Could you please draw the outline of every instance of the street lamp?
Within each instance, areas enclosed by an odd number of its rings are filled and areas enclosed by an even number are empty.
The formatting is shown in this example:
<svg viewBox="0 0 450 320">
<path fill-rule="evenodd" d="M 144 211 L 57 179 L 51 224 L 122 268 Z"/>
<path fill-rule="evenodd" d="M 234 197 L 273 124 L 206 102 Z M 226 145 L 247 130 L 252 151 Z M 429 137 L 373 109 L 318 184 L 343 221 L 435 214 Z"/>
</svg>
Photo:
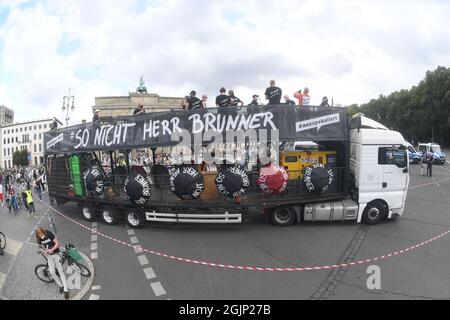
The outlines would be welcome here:
<svg viewBox="0 0 450 320">
<path fill-rule="evenodd" d="M 69 93 L 68 95 L 63 97 L 63 104 L 62 111 L 65 112 L 66 112 L 66 125 L 68 128 L 70 119 L 69 116 L 69 108 L 73 113 L 75 109 L 74 103 L 75 99 L 75 96 L 71 95 L 71 89 L 69 89 Z M 71 102 L 72 104 L 70 108 L 70 106 Z M 66 107 L 66 103 L 67 101 L 67 105 Z"/>
</svg>

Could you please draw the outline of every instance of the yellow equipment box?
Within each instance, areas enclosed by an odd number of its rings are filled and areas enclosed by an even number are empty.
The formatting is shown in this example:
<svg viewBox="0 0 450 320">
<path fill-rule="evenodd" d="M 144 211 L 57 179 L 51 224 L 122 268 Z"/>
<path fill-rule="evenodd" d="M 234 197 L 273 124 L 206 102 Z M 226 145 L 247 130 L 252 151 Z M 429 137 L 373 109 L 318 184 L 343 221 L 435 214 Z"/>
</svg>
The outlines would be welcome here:
<svg viewBox="0 0 450 320">
<path fill-rule="evenodd" d="M 288 172 L 290 180 L 295 180 L 302 179 L 306 168 L 316 163 L 326 165 L 330 168 L 336 168 L 336 161 L 337 153 L 334 151 L 316 151 L 310 152 L 290 151 L 285 152 L 280 152 L 280 166 L 283 166 Z"/>
</svg>

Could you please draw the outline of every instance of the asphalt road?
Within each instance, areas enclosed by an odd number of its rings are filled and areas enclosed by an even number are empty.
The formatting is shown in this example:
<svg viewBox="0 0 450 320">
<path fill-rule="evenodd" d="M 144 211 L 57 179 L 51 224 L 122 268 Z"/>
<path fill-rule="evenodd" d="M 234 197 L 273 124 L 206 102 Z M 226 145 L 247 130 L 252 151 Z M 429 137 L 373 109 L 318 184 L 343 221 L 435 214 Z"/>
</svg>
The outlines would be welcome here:
<svg viewBox="0 0 450 320">
<path fill-rule="evenodd" d="M 69 217 L 102 234 L 98 235 L 55 213 L 54 216 L 60 239 L 74 243 L 93 259 L 97 271 L 93 287 L 85 299 L 140 299 L 153 300 L 204 299 L 208 300 L 237 299 L 260 300 L 264 299 L 287 300 L 310 299 L 450 299 L 450 234 L 408 252 L 385 259 L 346 268 L 296 272 L 262 271 L 247 271 L 207 266 L 170 259 L 144 252 L 127 244 L 179 257 L 228 265 L 282 268 L 326 266 L 373 258 L 402 250 L 435 237 L 450 230 L 450 165 L 434 167 L 434 179 L 420 176 L 418 166 L 411 166 L 411 182 L 404 216 L 398 219 L 370 227 L 353 223 L 312 223 L 283 228 L 266 225 L 263 217 L 257 215 L 250 217 L 248 222 L 240 226 L 187 227 L 150 226 L 137 230 L 130 230 L 123 225 L 109 226 L 99 222 L 93 225 L 81 219 L 77 208 L 73 205 L 64 206 L 58 209 Z M 4 221 L 2 212 L 1 230 L 7 228 L 8 234 L 23 242 L 33 226 L 33 222 L 19 224 L 9 217 Z M 381 288 L 373 290 L 367 288 L 368 266 L 377 265 L 381 271 Z M 47 211 L 43 205 L 39 205 L 41 212 Z"/>
</svg>

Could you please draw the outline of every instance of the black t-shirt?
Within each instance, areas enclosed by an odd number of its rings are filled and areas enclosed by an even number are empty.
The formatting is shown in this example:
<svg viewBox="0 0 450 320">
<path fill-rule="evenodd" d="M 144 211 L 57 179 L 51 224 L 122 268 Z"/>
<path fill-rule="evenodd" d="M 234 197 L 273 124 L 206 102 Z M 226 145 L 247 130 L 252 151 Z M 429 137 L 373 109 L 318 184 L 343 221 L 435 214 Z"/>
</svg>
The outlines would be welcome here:
<svg viewBox="0 0 450 320">
<path fill-rule="evenodd" d="M 242 101 L 237 97 L 230 97 L 230 106 L 234 106 L 235 107 L 239 105 Z"/>
<path fill-rule="evenodd" d="M 188 104 L 189 104 L 188 108 L 189 110 L 194 109 L 198 109 L 202 107 L 202 102 L 199 98 L 195 97 L 190 97 L 188 100 Z"/>
<path fill-rule="evenodd" d="M 285 105 L 294 106 L 296 105 L 295 101 L 291 100 L 289 100 L 285 102 Z"/>
<path fill-rule="evenodd" d="M 270 106 L 271 105 L 277 105 L 281 104 L 282 92 L 282 91 L 280 88 L 276 87 L 270 87 L 266 89 L 265 95 L 268 97 Z"/>
<path fill-rule="evenodd" d="M 216 105 L 219 107 L 226 107 L 230 106 L 231 102 L 230 97 L 227 95 L 220 95 L 216 97 Z"/>
<path fill-rule="evenodd" d="M 253 100 L 249 105 L 250 106 L 258 106 L 258 104 L 259 106 L 258 101 Z"/>
<path fill-rule="evenodd" d="M 55 235 L 51 232 L 50 231 L 46 231 L 46 235 L 44 238 L 44 239 L 39 238 L 39 244 L 43 246 L 44 248 L 48 250 L 52 249 L 55 245 L 55 241 L 54 240 L 56 239 Z M 54 252 L 54 254 L 59 253 L 59 248 L 57 248 Z"/>
</svg>

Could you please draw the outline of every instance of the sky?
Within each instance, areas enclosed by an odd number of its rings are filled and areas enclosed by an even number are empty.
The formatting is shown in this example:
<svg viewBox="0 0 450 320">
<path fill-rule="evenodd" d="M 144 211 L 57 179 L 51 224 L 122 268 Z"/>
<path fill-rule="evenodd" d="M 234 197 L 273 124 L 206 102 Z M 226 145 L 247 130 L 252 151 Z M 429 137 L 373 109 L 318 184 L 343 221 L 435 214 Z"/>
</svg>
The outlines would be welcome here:
<svg viewBox="0 0 450 320">
<path fill-rule="evenodd" d="M 149 92 L 165 96 L 184 97 L 192 90 L 209 95 L 211 107 L 220 87 L 231 89 L 245 102 L 249 103 L 253 94 L 263 95 L 270 80 L 274 79 L 284 92 L 292 97 L 294 92 L 309 86 L 313 104 L 320 104 L 323 96 L 333 97 L 336 104 L 360 104 L 401 89 L 409 89 L 424 78 L 426 71 L 450 64 L 450 1 L 372 0 L 244 0 L 0 0 L 0 103 L 14 109 L 16 121 L 28 121 L 56 116 L 62 120 L 65 116 L 62 111 L 63 96 L 68 94 L 69 87 L 75 98 L 75 111 L 71 116 L 71 125 L 92 117 L 92 108 L 98 96 L 125 96 L 136 90 L 140 76 L 144 77 Z"/>
</svg>

